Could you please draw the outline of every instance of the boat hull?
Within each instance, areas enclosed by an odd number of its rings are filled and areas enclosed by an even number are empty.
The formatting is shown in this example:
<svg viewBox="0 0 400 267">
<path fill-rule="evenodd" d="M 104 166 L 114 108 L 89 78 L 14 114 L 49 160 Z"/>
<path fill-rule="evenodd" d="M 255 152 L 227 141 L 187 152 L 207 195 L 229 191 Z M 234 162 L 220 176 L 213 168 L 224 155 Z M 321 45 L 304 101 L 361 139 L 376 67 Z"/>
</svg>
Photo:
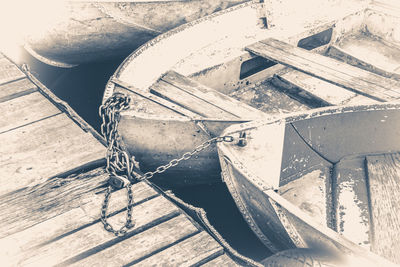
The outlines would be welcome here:
<svg viewBox="0 0 400 267">
<path fill-rule="evenodd" d="M 197 121 L 182 119 L 142 118 L 138 116 L 127 116 L 126 119 L 122 119 L 119 125 L 119 132 L 123 137 L 124 142 L 128 150 L 134 152 L 133 154 L 140 165 L 140 169 L 144 172 L 149 172 L 154 171 L 160 166 L 168 164 L 172 159 L 179 159 L 187 152 L 191 152 L 198 146 L 215 136 L 219 136 L 225 128 L 239 122 L 225 121 Z M 169 169 L 165 173 L 157 174 L 153 179 L 157 180 L 159 185 L 172 187 L 202 184 L 210 184 L 221 181 L 219 161 L 215 142 L 200 152 L 194 154 L 190 159 L 181 161 L 179 164 Z"/>
<path fill-rule="evenodd" d="M 187 22 L 191 21 L 242 2 L 242 0 L 218 0 L 178 1 L 124 1 L 119 2 L 69 1 L 57 7 L 53 12 L 57 12 L 61 15 L 54 19 L 33 33 L 28 33 L 25 39 L 25 48 L 36 58 L 48 64 L 60 67 L 70 67 L 74 65 L 126 56 L 133 50 L 161 33 Z"/>
<path fill-rule="evenodd" d="M 130 95 L 133 103 L 121 118 L 120 133 L 126 140 L 131 154 L 135 155 L 145 171 L 151 171 L 160 165 L 164 165 L 174 158 L 178 158 L 208 139 L 220 135 L 221 130 L 212 131 L 206 124 L 214 119 L 211 109 L 221 106 L 204 97 L 207 87 L 261 111 L 264 117 L 280 116 L 286 113 L 315 108 L 324 105 L 342 105 L 346 103 L 361 103 L 366 100 L 375 102 L 364 94 L 358 94 L 324 78 L 319 79 L 311 75 L 301 76 L 299 71 L 286 78 L 285 74 L 294 70 L 262 58 L 248 51 L 248 46 L 269 38 L 283 40 L 294 47 L 306 41 L 324 39 L 318 47 L 313 47 L 313 53 L 326 55 L 328 48 L 344 36 L 358 34 L 364 28 L 363 21 L 366 6 L 356 1 L 352 7 L 324 13 L 315 11 L 320 18 L 316 19 L 309 16 L 286 22 L 283 15 L 278 21 L 279 16 L 275 17 L 275 22 L 283 22 L 280 26 L 269 28 L 259 24 L 265 5 L 248 2 L 222 11 L 176 28 L 161 35 L 137 49 L 122 63 L 108 83 L 103 98 L 103 102 L 114 93 L 119 92 Z M 209 170 L 209 177 L 218 177 L 220 169 L 213 161 L 216 157 L 211 149 L 169 170 L 168 173 L 178 169 L 183 172 L 173 172 L 183 177 L 202 176 L 205 170 Z M 201 83 L 203 92 L 188 92 L 192 86 L 180 87 L 171 80 L 163 79 L 172 71 L 191 80 L 188 84 Z M 302 90 L 301 86 L 321 90 L 324 99 Z M 234 123 L 227 117 L 219 116 L 220 128 Z M 243 122 L 259 118 L 251 114 L 246 116 L 238 116 Z M 278 8 L 269 10 L 280 15 L 283 8 L 277 3 Z M 157 133 L 154 142 L 148 138 L 152 132 Z M 200 99 L 209 109 L 201 109 Z M 207 180 L 193 179 L 193 183 Z M 305 85 L 296 83 L 301 80 L 305 81 Z M 211 176 L 212 170 L 217 172 Z M 327 11 L 324 6 L 321 11 Z"/>
<path fill-rule="evenodd" d="M 293 181 L 294 173 L 299 173 L 303 175 L 316 166 L 335 164 L 348 155 L 361 155 L 400 152 L 400 145 L 396 141 L 400 132 L 400 104 L 381 105 L 346 107 L 320 110 L 281 119 L 271 123 L 264 123 L 263 133 L 271 132 L 265 138 L 270 139 L 277 134 L 275 123 L 282 130 L 280 135 L 285 141 L 281 144 L 273 140 L 257 147 L 262 150 L 266 147 L 271 148 L 263 153 L 267 155 L 263 160 L 268 167 L 262 166 L 258 169 L 252 168 L 253 163 L 244 164 L 244 156 L 239 156 L 247 153 L 229 144 L 219 144 L 218 149 L 224 180 L 243 216 L 255 233 L 266 246 L 276 250 L 281 250 L 296 247 L 328 250 L 339 255 L 345 255 L 350 257 L 343 260 L 356 259 L 382 266 L 393 264 L 351 241 L 355 236 L 345 237 L 332 229 L 343 231 L 340 226 L 333 226 L 328 220 L 336 221 L 327 215 L 327 220 L 310 215 L 313 209 L 303 201 L 303 205 L 297 206 L 280 195 L 283 186 Z M 259 137 L 252 129 L 258 129 L 263 122 L 250 122 L 239 127 L 233 126 L 227 129 L 224 134 L 233 134 L 244 131 L 249 131 L 248 135 Z M 278 158 L 278 173 L 267 164 L 268 158 Z M 302 142 L 287 130 L 295 126 L 298 135 L 304 136 Z M 318 151 L 318 156 L 304 157 L 305 153 L 314 153 Z M 277 150 L 273 147 L 275 143 L 283 149 Z M 329 200 L 335 203 L 332 196 L 327 198 Z M 262 155 L 255 151 L 255 157 Z M 357 216 L 353 209 L 351 216 Z M 340 217 L 346 213 L 343 209 Z M 317 157 L 322 162 L 315 162 Z M 307 194 L 312 194 L 311 188 Z M 303 142 L 309 144 L 304 147 Z M 322 178 L 319 174 L 316 178 Z M 330 185 L 332 189 L 336 185 Z M 359 231 L 353 228 L 353 232 Z M 359 228 L 363 227 L 360 222 Z M 303 187 L 302 191 L 307 192 Z"/>
</svg>

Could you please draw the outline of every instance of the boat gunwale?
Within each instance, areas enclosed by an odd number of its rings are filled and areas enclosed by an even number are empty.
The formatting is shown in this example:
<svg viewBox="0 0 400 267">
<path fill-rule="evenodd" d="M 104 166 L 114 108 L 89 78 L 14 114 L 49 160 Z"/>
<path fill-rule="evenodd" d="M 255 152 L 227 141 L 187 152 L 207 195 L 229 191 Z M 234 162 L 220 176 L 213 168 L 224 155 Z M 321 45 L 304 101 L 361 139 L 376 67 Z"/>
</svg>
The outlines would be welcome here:
<svg viewBox="0 0 400 267">
<path fill-rule="evenodd" d="M 156 45 L 165 39 L 177 34 L 203 22 L 210 21 L 215 18 L 220 17 L 226 14 L 234 12 L 238 10 L 250 7 L 256 9 L 262 8 L 261 14 L 265 12 L 264 7 L 264 3 L 261 3 L 255 0 L 250 0 L 250 1 L 236 5 L 231 7 L 211 14 L 206 16 L 184 24 L 159 35 L 142 45 L 135 50 L 122 61 L 115 71 L 113 76 L 119 79 L 121 75 L 130 64 L 144 52 Z M 317 29 L 322 31 L 334 27 L 340 21 L 349 16 L 364 13 L 370 5 L 370 2 L 356 9 L 342 13 L 339 16 L 333 17 L 328 20 L 321 23 L 314 27 L 300 31 L 295 34 L 288 35 L 287 38 L 292 39 L 301 39 L 303 34 L 307 38 L 309 34 L 316 34 L 313 32 Z M 113 94 L 113 86 L 106 86 L 102 101 L 104 101 Z M 241 56 L 246 55 L 250 55 L 252 58 L 252 54 L 243 49 Z M 157 81 L 164 73 L 158 76 L 153 80 Z M 200 73 L 204 70 L 198 70 L 193 73 L 195 75 L 196 73 Z M 270 29 L 274 31 L 276 27 Z M 107 83 L 107 85 L 110 83 L 111 79 Z M 259 15 L 263 17 L 263 14 Z"/>
<path fill-rule="evenodd" d="M 207 21 L 212 19 L 234 11 L 243 8 L 257 4 L 256 0 L 250 0 L 250 1 L 213 13 L 209 15 L 195 20 L 184 24 L 170 30 L 159 35 L 147 42 L 140 46 L 125 58 L 117 68 L 114 73 L 109 79 L 106 84 L 102 100 L 103 104 L 113 93 L 115 85 L 112 80 L 119 77 L 119 76 L 132 61 L 143 53 L 143 52 L 152 47 L 156 44 L 169 37 L 183 31 L 188 28 L 190 28 L 204 21 Z"/>
<path fill-rule="evenodd" d="M 387 110 L 391 110 L 400 109 L 400 101 L 392 101 L 390 102 L 372 104 L 349 105 L 337 106 L 331 106 L 312 109 L 308 111 L 301 111 L 293 112 L 289 114 L 284 114 L 281 116 L 275 118 L 265 119 L 259 119 L 248 122 L 243 124 L 235 125 L 230 126 L 224 130 L 222 134 L 225 135 L 233 134 L 242 132 L 246 130 L 251 130 L 262 126 L 267 125 L 278 123 L 284 123 L 288 124 L 303 120 L 316 118 L 317 117 L 356 112 L 376 111 Z"/>
</svg>

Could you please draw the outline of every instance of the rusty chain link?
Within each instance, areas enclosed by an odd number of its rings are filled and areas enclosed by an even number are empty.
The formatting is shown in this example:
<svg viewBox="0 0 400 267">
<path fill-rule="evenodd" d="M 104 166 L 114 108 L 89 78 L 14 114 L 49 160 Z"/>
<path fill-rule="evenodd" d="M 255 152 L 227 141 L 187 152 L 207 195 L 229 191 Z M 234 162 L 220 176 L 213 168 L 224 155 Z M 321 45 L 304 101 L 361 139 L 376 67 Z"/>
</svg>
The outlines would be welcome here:
<svg viewBox="0 0 400 267">
<path fill-rule="evenodd" d="M 145 180 L 152 178 L 155 174 L 159 174 L 164 172 L 170 168 L 178 165 L 181 161 L 188 160 L 194 155 L 202 151 L 211 145 L 220 142 L 234 142 L 233 136 L 221 136 L 215 137 L 204 142 L 191 151 L 183 154 L 180 158 L 172 159 L 168 164 L 157 167 L 155 171 L 150 172 L 140 175 L 138 171 L 138 164 L 125 147 L 122 142 L 118 132 L 118 126 L 120 118 L 120 112 L 129 108 L 130 98 L 126 95 L 119 93 L 115 93 L 99 107 L 99 114 L 102 120 L 101 128 L 101 132 L 105 139 L 107 144 L 106 161 L 106 170 L 109 175 L 108 186 L 106 190 L 105 197 L 101 210 L 101 221 L 104 225 L 104 229 L 112 233 L 117 236 L 124 236 L 131 227 L 135 226 L 132 217 L 132 210 L 134 202 L 132 188 L 132 183 Z M 114 229 L 107 220 L 108 216 L 107 211 L 111 195 L 112 188 L 119 189 L 125 187 L 127 190 L 127 197 L 128 201 L 127 208 L 127 215 L 125 225 L 118 230 Z"/>
<path fill-rule="evenodd" d="M 132 219 L 133 195 L 131 186 L 132 178 L 131 174 L 135 165 L 135 161 L 123 147 L 117 130 L 121 111 L 129 107 L 130 98 L 122 94 L 117 93 L 105 101 L 105 103 L 99 107 L 99 114 L 102 120 L 101 128 L 101 132 L 106 140 L 107 145 L 106 158 L 106 170 L 109 175 L 109 184 L 106 190 L 105 197 L 101 210 L 101 221 L 104 225 L 104 229 L 112 233 L 117 236 L 124 236 L 128 230 L 134 226 Z M 127 191 L 127 197 L 128 201 L 127 208 L 127 215 L 125 224 L 118 230 L 114 229 L 107 220 L 107 211 L 112 189 L 113 188 L 119 188 L 126 187 Z M 119 180 L 121 183 L 117 184 Z"/>
</svg>

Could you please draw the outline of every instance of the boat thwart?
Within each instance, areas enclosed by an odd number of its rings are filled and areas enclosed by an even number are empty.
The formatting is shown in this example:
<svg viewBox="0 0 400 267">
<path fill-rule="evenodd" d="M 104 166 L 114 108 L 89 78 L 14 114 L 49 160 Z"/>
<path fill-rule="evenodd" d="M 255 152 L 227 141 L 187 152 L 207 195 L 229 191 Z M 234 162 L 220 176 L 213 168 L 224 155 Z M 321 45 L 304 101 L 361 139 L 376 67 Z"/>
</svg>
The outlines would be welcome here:
<svg viewBox="0 0 400 267">
<path fill-rule="evenodd" d="M 300 8 L 294 1 L 286 3 L 268 1 L 269 5 L 257 3 L 245 3 L 181 26 L 157 37 L 132 53 L 120 66 L 107 85 L 104 95 L 104 101 L 117 92 L 129 95 L 132 100 L 128 109 L 123 111 L 118 129 L 128 149 L 140 163 L 143 171 L 151 171 L 181 156 L 211 138 L 221 135 L 223 130 L 229 125 L 260 118 L 280 116 L 289 112 L 306 110 L 328 105 L 362 104 L 396 100 L 400 95 L 400 82 L 395 74 L 396 67 L 400 64 L 392 54 L 400 51 L 397 45 L 400 41 L 382 34 L 381 27 L 396 30 L 400 18 L 392 9 L 373 1 L 324 1 L 302 1 Z M 170 185 L 202 183 L 217 181 L 220 172 L 215 145 L 211 146 L 186 161 L 182 161 L 167 172 L 179 175 L 180 179 L 164 180 Z M 356 53 L 350 60 L 349 56 L 354 49 L 345 44 L 359 35 L 365 40 L 377 44 L 370 48 L 376 52 L 360 56 Z M 373 68 L 374 63 L 389 58 L 392 62 L 390 68 Z M 385 23 L 379 23 L 376 17 L 382 18 Z M 260 24 L 266 16 L 268 22 Z"/>
</svg>

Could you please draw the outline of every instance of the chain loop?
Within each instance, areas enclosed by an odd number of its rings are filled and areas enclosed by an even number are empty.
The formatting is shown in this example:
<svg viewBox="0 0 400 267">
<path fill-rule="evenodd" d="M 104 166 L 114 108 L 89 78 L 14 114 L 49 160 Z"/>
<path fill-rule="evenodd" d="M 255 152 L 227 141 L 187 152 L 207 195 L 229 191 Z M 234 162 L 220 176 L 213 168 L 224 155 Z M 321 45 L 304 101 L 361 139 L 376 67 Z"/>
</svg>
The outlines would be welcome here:
<svg viewBox="0 0 400 267">
<path fill-rule="evenodd" d="M 114 93 L 111 97 L 106 100 L 104 104 L 99 107 L 99 114 L 102 120 L 101 131 L 106 140 L 107 145 L 106 158 L 106 170 L 109 175 L 109 185 L 106 190 L 105 197 L 101 210 L 101 220 L 106 230 L 117 236 L 122 236 L 126 234 L 128 230 L 134 226 L 132 219 L 133 196 L 132 191 L 132 183 L 150 179 L 156 174 L 160 174 L 172 167 L 176 166 L 182 161 L 188 160 L 213 144 L 220 142 L 233 142 L 235 137 L 229 136 L 220 136 L 212 138 L 204 142 L 189 152 L 185 152 L 180 158 L 176 158 L 164 165 L 157 167 L 155 171 L 150 172 L 140 175 L 136 171 L 138 164 L 121 143 L 117 128 L 120 118 L 120 112 L 129 107 L 130 99 L 128 96 L 120 93 Z M 107 221 L 108 216 L 107 211 L 113 187 L 117 189 L 125 187 L 128 195 L 127 214 L 125 225 L 116 231 Z"/>
<path fill-rule="evenodd" d="M 132 189 L 132 185 L 133 179 L 131 175 L 134 166 L 136 162 L 122 146 L 120 142 L 120 138 L 117 129 L 120 117 L 120 112 L 129 107 L 130 99 L 128 96 L 119 93 L 113 94 L 113 96 L 106 100 L 104 104 L 99 107 L 99 114 L 102 120 L 101 131 L 106 140 L 107 145 L 106 158 L 106 168 L 105 168 L 109 175 L 109 185 L 106 190 L 103 204 L 101 210 L 101 221 L 104 225 L 104 229 L 119 237 L 125 235 L 129 229 L 133 227 L 134 223 L 132 219 L 132 209 L 134 203 Z M 115 230 L 107 220 L 108 216 L 107 211 L 113 187 L 118 189 L 125 187 L 127 191 L 127 214 L 125 224 L 120 229 Z"/>
</svg>

